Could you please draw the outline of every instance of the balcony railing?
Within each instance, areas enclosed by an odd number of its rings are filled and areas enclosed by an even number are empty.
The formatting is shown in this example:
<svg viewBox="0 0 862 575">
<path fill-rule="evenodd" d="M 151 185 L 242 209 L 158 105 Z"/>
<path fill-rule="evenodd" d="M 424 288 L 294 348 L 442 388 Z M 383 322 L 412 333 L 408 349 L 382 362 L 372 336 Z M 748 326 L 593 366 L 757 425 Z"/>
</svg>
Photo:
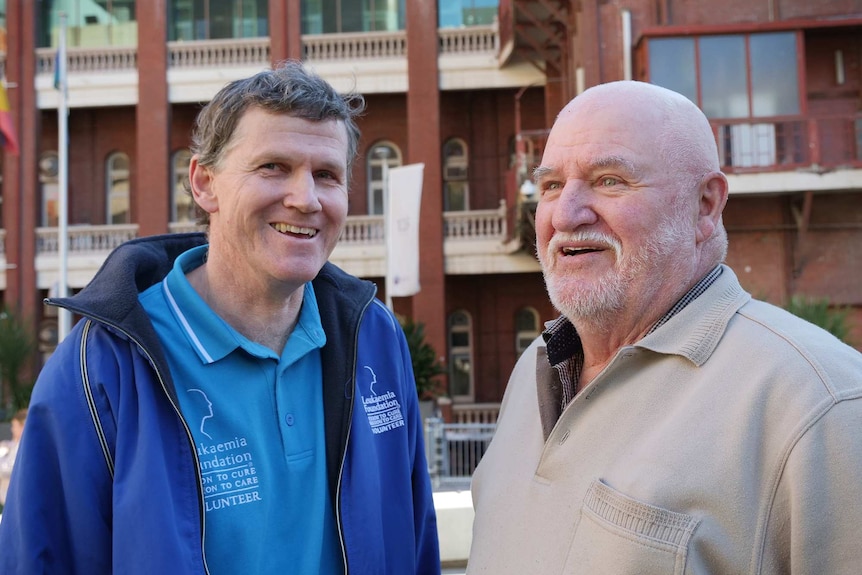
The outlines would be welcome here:
<svg viewBox="0 0 862 575">
<path fill-rule="evenodd" d="M 506 204 L 501 201 L 501 206 L 494 210 L 479 210 L 463 212 L 448 212 L 444 214 L 445 240 L 462 241 L 489 240 L 506 241 Z M 71 256 L 78 254 L 107 253 L 124 242 L 137 237 L 139 228 L 136 224 L 99 226 L 85 225 L 74 225 L 69 227 L 68 251 Z M 385 237 L 383 216 L 348 216 L 340 241 L 341 245 L 356 246 L 379 245 L 384 243 Z M 56 227 L 41 227 L 36 229 L 37 245 L 37 255 L 55 255 L 59 252 L 58 231 Z M 170 223 L 169 228 L 172 233 L 195 231 L 200 229 L 194 222 L 186 223 Z M 1 242 L 6 235 L 0 235 Z"/>
<path fill-rule="evenodd" d="M 818 117 L 791 117 L 712 121 L 712 125 L 717 140 L 722 170 L 728 173 L 765 172 L 795 170 L 801 168 L 826 169 L 840 167 L 862 167 L 862 113 L 840 116 Z"/>
<path fill-rule="evenodd" d="M 376 58 L 402 58 L 407 56 L 406 33 L 402 31 L 390 32 L 339 34 L 304 35 L 302 38 L 304 59 L 311 61 L 329 61 L 338 60 L 342 61 L 371 59 Z"/>
<path fill-rule="evenodd" d="M 188 42 L 168 42 L 168 60 L 170 68 L 190 68 L 240 66 L 255 66 L 268 64 L 270 60 L 270 43 L 268 38 L 252 38 L 248 39 L 213 40 Z"/>
<path fill-rule="evenodd" d="M 481 240 L 494 239 L 505 240 L 507 233 L 506 206 L 505 201 L 501 201 L 500 207 L 493 210 L 477 210 L 458 212 L 444 212 L 444 237 L 448 240 Z"/>
<path fill-rule="evenodd" d="M 406 31 L 302 35 L 303 57 L 310 62 L 349 61 L 383 58 L 405 58 L 407 52 Z M 228 66 L 267 66 L 270 62 L 270 42 L 268 37 L 257 38 L 168 42 L 168 60 L 170 68 L 216 68 Z M 67 51 L 69 74 L 136 70 L 137 65 L 137 47 L 107 47 L 85 48 L 70 47 Z M 499 45 L 497 25 L 444 29 L 438 31 L 440 54 L 498 53 Z M 36 52 L 38 74 L 54 75 L 56 48 L 38 48 Z"/>
<path fill-rule="evenodd" d="M 109 252 L 123 243 L 137 236 L 138 228 L 137 224 L 125 224 L 123 225 L 106 225 L 102 226 L 82 225 L 73 225 L 68 228 L 68 251 L 70 255 L 81 254 L 104 253 Z M 59 236 L 57 227 L 41 227 L 36 229 L 37 255 L 49 254 L 54 255 L 59 253 Z"/>
<path fill-rule="evenodd" d="M 722 170 L 727 173 L 741 173 L 791 171 L 799 169 L 832 169 L 840 167 L 862 168 L 862 113 L 842 115 L 809 117 L 783 117 L 711 121 L 719 151 Z M 541 158 L 547 136 L 547 130 L 521 132 L 529 158 L 525 162 L 530 169 L 531 162 Z"/>
</svg>

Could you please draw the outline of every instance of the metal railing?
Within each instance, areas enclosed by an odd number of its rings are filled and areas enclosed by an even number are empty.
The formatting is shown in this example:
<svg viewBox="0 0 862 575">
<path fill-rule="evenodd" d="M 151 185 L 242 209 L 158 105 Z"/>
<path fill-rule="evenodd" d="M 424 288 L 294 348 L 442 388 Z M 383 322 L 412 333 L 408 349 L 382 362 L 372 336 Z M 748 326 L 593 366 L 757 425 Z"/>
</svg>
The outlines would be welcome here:
<svg viewBox="0 0 862 575">
<path fill-rule="evenodd" d="M 405 58 L 407 53 L 406 31 L 370 32 L 331 34 L 303 34 L 302 39 L 303 58 L 311 62 L 350 61 L 386 58 Z M 266 37 L 214 40 L 174 41 L 168 42 L 168 68 L 219 68 L 227 66 L 267 66 L 270 62 L 270 39 Z M 137 46 L 105 46 L 101 47 L 70 47 L 67 52 L 69 74 L 137 70 Z M 438 42 L 441 54 L 455 54 L 498 53 L 500 44 L 498 28 L 495 24 L 438 30 Z M 53 74 L 57 48 L 36 48 L 36 74 Z M 0 69 L 5 68 L 5 53 L 0 59 Z"/>
<path fill-rule="evenodd" d="M 752 173 L 786 171 L 801 169 L 832 169 L 842 167 L 862 168 L 862 113 L 807 116 L 792 116 L 715 120 L 710 120 L 718 147 L 722 170 L 726 173 Z M 533 161 L 541 157 L 548 135 L 548 130 L 521 131 L 528 159 L 522 160 L 528 172 Z"/>
<path fill-rule="evenodd" d="M 123 243 L 138 236 L 138 224 L 133 224 L 96 226 L 90 225 L 73 225 L 68 227 L 68 249 L 70 254 L 87 253 L 101 253 L 106 254 Z M 59 238 L 58 227 L 41 227 L 36 229 L 36 247 L 37 255 L 44 254 L 57 254 L 59 250 Z"/>
<path fill-rule="evenodd" d="M 862 114 L 855 113 L 845 115 L 798 117 L 799 116 L 732 120 L 711 120 L 718 146 L 722 170 L 728 173 L 770 172 L 807 168 L 862 167 Z"/>
<path fill-rule="evenodd" d="M 433 488 L 437 490 L 469 490 L 471 477 L 490 443 L 496 429 L 496 423 L 445 423 L 440 418 L 427 418 L 425 424 L 426 455 Z"/>
<path fill-rule="evenodd" d="M 448 212 L 444 214 L 445 239 L 449 241 L 504 240 L 506 232 L 506 208 L 504 202 L 499 209 L 493 210 L 479 210 L 460 212 Z M 125 224 L 123 225 L 73 225 L 69 226 L 69 253 L 84 252 L 108 252 L 125 241 L 138 237 L 138 224 Z M 372 216 L 358 215 L 348 217 L 340 239 L 341 245 L 367 245 L 384 244 L 385 237 L 383 216 Z M 41 227 L 36 229 L 37 243 L 37 254 L 49 254 L 58 252 L 58 227 Z M 196 231 L 203 229 L 193 222 L 169 223 L 169 230 L 173 233 Z"/>
<path fill-rule="evenodd" d="M 462 404 L 452 404 L 452 417 L 455 423 L 472 423 L 495 424 L 499 415 L 500 403 L 466 403 Z"/>
</svg>

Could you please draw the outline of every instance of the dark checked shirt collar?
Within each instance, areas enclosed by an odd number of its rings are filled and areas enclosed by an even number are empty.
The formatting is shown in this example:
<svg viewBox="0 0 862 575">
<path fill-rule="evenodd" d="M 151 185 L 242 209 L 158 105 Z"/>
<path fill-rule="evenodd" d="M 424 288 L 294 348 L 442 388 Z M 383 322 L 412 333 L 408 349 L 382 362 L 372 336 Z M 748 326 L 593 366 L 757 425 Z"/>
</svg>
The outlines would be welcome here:
<svg viewBox="0 0 862 575">
<path fill-rule="evenodd" d="M 542 335 L 547 347 L 547 356 L 550 363 L 559 373 L 562 386 L 562 395 L 561 400 L 563 409 L 574 398 L 583 365 L 584 357 L 581 341 L 574 326 L 564 315 L 550 323 Z M 703 293 L 722 273 L 721 265 L 717 265 L 671 307 L 648 331 L 647 335 L 655 331 Z"/>
</svg>

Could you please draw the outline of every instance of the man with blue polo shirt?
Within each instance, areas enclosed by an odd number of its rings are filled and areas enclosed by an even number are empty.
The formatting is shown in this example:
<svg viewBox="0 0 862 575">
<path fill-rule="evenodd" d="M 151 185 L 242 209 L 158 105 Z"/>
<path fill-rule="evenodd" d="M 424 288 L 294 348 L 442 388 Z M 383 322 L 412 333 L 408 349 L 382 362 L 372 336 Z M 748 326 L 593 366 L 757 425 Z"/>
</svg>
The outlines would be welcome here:
<svg viewBox="0 0 862 575">
<path fill-rule="evenodd" d="M 181 255 L 164 281 L 149 288 L 139 297 L 164 345 L 182 411 L 192 433 L 200 463 L 207 523 L 207 561 L 225 573 L 274 573 L 280 565 L 292 565 L 296 573 L 337 573 L 341 569 L 340 552 L 332 504 L 327 492 L 320 351 L 326 341 L 311 283 L 304 284 L 303 307 L 281 355 L 245 337 L 214 313 L 186 279 L 186 274 L 202 265 L 208 249 L 202 245 Z M 252 563 L 246 554 L 235 553 L 242 545 L 261 549 Z"/>
<path fill-rule="evenodd" d="M 47 303 L 66 307 L 82 317 L 43 369 L 36 385 L 0 531 L 0 573 L 32 573 L 229 574 L 440 574 L 436 524 L 411 361 L 403 332 L 391 312 L 377 299 L 374 284 L 350 276 L 327 262 L 346 220 L 348 179 L 360 136 L 354 120 L 365 105 L 360 95 L 343 95 L 295 61 L 226 85 L 200 113 L 194 131 L 189 187 L 208 234 L 182 234 L 135 239 L 113 252 L 89 286 L 74 297 Z"/>
</svg>

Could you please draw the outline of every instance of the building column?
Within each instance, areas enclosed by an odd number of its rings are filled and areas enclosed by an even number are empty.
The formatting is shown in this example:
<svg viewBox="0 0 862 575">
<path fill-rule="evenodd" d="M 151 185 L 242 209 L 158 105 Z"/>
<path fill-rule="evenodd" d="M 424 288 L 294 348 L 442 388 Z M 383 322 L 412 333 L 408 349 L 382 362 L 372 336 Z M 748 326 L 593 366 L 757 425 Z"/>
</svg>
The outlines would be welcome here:
<svg viewBox="0 0 862 575">
<path fill-rule="evenodd" d="M 36 245 L 35 229 L 38 223 L 40 195 L 38 190 L 37 165 L 39 151 L 38 136 L 40 129 L 35 90 L 35 7 L 24 3 L 12 2 L 8 4 L 7 21 L 7 50 L 6 73 L 7 91 L 19 146 L 19 156 L 4 153 L 3 210 L 3 225 L 5 230 L 16 230 L 17 234 L 7 235 L 5 242 L 7 264 L 5 302 L 10 307 L 17 307 L 22 316 L 32 318 L 38 316 L 39 306 L 35 267 Z"/>
<path fill-rule="evenodd" d="M 37 163 L 39 154 L 40 114 L 36 104 L 35 75 L 36 69 L 35 50 L 36 8 L 31 3 L 11 2 L 7 4 L 7 42 L 6 77 L 8 97 L 19 146 L 19 156 L 3 153 L 3 228 L 8 232 L 5 239 L 5 255 L 6 259 L 4 303 L 8 308 L 17 311 L 35 332 L 41 313 L 41 304 L 36 282 L 35 258 L 36 254 L 36 238 L 35 229 L 38 223 L 40 200 Z M 35 376 L 38 368 L 35 361 L 30 367 L 31 373 L 21 373 L 22 377 Z"/>
<path fill-rule="evenodd" d="M 269 16 L 270 58 L 273 65 L 286 59 L 293 59 L 298 60 L 302 59 L 301 24 L 301 0 L 268 0 Z"/>
<path fill-rule="evenodd" d="M 426 340 L 437 352 L 438 357 L 445 358 L 447 351 L 446 326 L 445 271 L 443 248 L 443 207 L 442 196 L 440 106 L 438 55 L 437 0 L 411 1 L 406 3 L 408 71 L 407 113 L 408 127 L 408 163 L 424 163 L 424 172 L 420 224 L 420 292 L 412 298 L 413 319 L 425 325 Z"/>
<path fill-rule="evenodd" d="M 169 140 L 171 113 L 168 92 L 167 70 L 168 62 L 167 39 L 167 0 L 152 0 L 136 3 L 136 15 L 138 27 L 138 104 L 136 110 L 136 144 L 135 161 L 131 167 L 134 185 L 131 190 L 131 206 L 132 221 L 138 223 L 140 236 L 154 235 L 167 232 L 170 215 L 171 187 L 169 166 L 170 162 Z"/>
</svg>

